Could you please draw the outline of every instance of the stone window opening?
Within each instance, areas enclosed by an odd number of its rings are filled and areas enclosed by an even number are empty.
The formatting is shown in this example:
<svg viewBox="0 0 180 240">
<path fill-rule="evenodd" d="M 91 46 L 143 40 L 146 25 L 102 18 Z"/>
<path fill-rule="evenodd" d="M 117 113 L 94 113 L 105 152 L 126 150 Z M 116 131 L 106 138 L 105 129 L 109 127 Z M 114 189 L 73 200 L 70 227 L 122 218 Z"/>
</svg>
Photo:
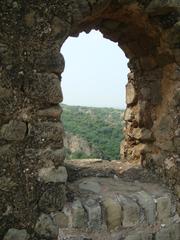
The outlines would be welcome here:
<svg viewBox="0 0 180 240">
<path fill-rule="evenodd" d="M 73 106 L 92 107 L 91 111 L 96 111 L 96 107 L 107 108 L 112 108 L 117 109 L 116 114 L 120 117 L 116 117 L 116 125 L 118 125 L 119 133 L 119 137 L 115 136 L 114 129 L 111 136 L 109 132 L 109 144 L 106 142 L 107 148 L 114 143 L 113 150 L 103 150 L 102 146 L 103 136 L 103 122 L 101 128 L 97 129 L 100 133 L 98 144 L 95 150 L 91 143 L 87 141 L 86 137 L 82 136 L 81 129 L 76 136 L 69 133 L 66 134 L 66 127 L 65 129 L 65 149 L 71 148 L 72 152 L 68 151 L 66 158 L 71 157 L 77 158 L 82 155 L 82 157 L 87 158 L 101 158 L 105 160 L 120 160 L 119 148 L 120 144 L 123 138 L 123 111 L 126 105 L 125 100 L 125 86 L 127 83 L 127 74 L 129 71 L 127 64 L 128 60 L 117 44 L 104 38 L 99 31 L 92 31 L 88 34 L 84 33 L 77 38 L 68 38 L 63 45 L 61 51 L 65 60 L 65 69 L 62 75 L 62 79 L 63 103 Z M 73 149 L 72 139 L 77 142 L 77 146 Z M 104 121 L 104 129 L 107 124 L 105 120 L 101 119 Z M 87 148 L 87 155 L 85 147 L 83 148 L 84 143 Z M 82 139 L 82 147 L 79 145 Z M 108 117 L 107 113 L 104 118 Z M 64 105 L 65 110 L 66 112 L 66 107 Z M 119 116 L 117 112 L 117 111 L 119 111 Z M 65 126 L 66 126 L 66 122 L 64 122 Z M 91 132 L 91 126 L 89 130 Z M 90 113 L 89 116 L 91 118 Z"/>
</svg>

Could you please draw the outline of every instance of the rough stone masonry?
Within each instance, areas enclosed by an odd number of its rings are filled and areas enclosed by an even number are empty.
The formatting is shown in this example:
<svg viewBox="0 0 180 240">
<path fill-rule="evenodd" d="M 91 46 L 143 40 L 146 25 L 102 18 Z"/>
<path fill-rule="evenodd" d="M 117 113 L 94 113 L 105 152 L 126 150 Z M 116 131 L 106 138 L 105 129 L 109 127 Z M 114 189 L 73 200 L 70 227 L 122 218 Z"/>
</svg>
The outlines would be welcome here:
<svg viewBox="0 0 180 240">
<path fill-rule="evenodd" d="M 0 238 L 2 239 L 9 229 L 25 229 L 29 232 L 22 230 L 17 239 L 42 239 L 38 234 L 34 234 L 34 229 L 40 215 L 47 224 L 51 219 L 45 217 L 52 212 L 63 208 L 66 201 L 66 186 L 67 174 L 63 163 L 65 156 L 63 148 L 63 127 L 60 118 L 62 110 L 59 104 L 63 98 L 60 84 L 65 62 L 60 50 L 65 40 L 70 36 L 76 36 L 83 31 L 88 32 L 93 29 L 100 30 L 106 38 L 118 43 L 129 59 L 129 67 L 131 71 L 128 76 L 125 121 L 125 140 L 121 147 L 121 156 L 124 161 L 134 161 L 141 162 L 143 167 L 149 168 L 158 174 L 167 183 L 179 199 L 180 197 L 180 92 L 180 0 L 53 0 L 49 1 L 37 0 L 0 0 L 0 7 L 0 159 Z M 8 240 L 18 233 L 11 230 Z"/>
</svg>

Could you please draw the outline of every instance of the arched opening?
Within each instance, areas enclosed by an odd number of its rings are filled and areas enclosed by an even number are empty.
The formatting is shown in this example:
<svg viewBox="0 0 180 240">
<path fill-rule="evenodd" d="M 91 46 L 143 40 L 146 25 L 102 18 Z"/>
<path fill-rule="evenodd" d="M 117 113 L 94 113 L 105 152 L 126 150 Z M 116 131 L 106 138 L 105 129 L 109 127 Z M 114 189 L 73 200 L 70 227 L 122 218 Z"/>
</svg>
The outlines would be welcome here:
<svg viewBox="0 0 180 240">
<path fill-rule="evenodd" d="M 123 137 L 123 130 L 124 124 L 123 117 L 126 104 L 125 101 L 125 86 L 127 83 L 127 75 L 129 71 L 127 65 L 128 60 L 118 45 L 106 39 L 104 39 L 101 33 L 96 31 L 92 31 L 88 35 L 83 33 L 76 39 L 72 38 L 68 38 L 64 44 L 61 51 L 65 57 L 66 67 L 64 72 L 62 75 L 62 87 L 64 99 L 63 103 L 68 105 L 63 105 L 63 111 L 62 118 L 65 129 L 65 137 L 66 159 L 81 158 L 98 158 L 112 160 L 120 160 L 119 147 Z"/>
</svg>

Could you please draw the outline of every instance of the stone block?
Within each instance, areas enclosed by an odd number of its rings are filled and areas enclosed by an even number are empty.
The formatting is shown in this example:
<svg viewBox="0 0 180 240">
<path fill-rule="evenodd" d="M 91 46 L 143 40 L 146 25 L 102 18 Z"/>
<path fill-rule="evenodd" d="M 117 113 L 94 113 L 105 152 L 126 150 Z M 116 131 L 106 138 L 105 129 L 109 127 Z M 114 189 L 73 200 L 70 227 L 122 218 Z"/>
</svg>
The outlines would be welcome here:
<svg viewBox="0 0 180 240">
<path fill-rule="evenodd" d="M 120 201 L 122 208 L 123 218 L 122 223 L 123 227 L 133 227 L 137 225 L 140 221 L 140 210 L 138 205 L 137 204 L 137 203 L 130 199 L 126 198 L 121 195 L 122 196 L 118 196 L 118 200 Z"/>
<path fill-rule="evenodd" d="M 25 229 L 21 230 L 15 229 L 11 228 L 13 229 L 9 229 L 5 236 L 4 236 L 3 240 L 28 240 L 30 237 L 26 230 Z"/>
<path fill-rule="evenodd" d="M 133 137 L 138 140 L 147 141 L 151 141 L 153 140 L 152 133 L 149 129 L 141 128 L 133 128 L 132 137 Z"/>
<path fill-rule="evenodd" d="M 55 74 L 60 75 L 64 70 L 65 63 L 63 55 L 60 53 L 58 48 L 56 49 L 49 49 L 46 51 L 42 51 L 40 56 L 39 54 L 37 61 L 36 59 L 36 67 L 41 71 L 45 71 L 51 74 L 52 73 L 57 73 Z M 54 29 L 56 32 L 57 28 L 56 27 L 56 30 Z M 61 23 L 63 24 L 62 20 Z M 56 16 L 55 18 L 57 19 Z"/>
<path fill-rule="evenodd" d="M 68 31 L 70 26 L 69 25 L 66 21 L 63 21 L 63 19 L 56 16 L 53 17 L 55 18 L 53 18 L 51 23 L 52 33 L 55 38 L 60 38 L 60 37 L 64 38 L 64 34 L 65 36 L 67 32 Z"/>
<path fill-rule="evenodd" d="M 58 235 L 58 226 L 54 224 L 50 216 L 45 214 L 41 214 L 35 226 L 35 232 L 42 237 L 49 238 L 53 238 L 57 239 Z"/>
<path fill-rule="evenodd" d="M 69 224 L 69 220 L 68 216 L 64 215 L 66 214 L 62 212 L 56 212 L 52 214 L 51 213 L 53 221 L 55 224 L 56 225 L 61 228 L 68 228 Z"/>
<path fill-rule="evenodd" d="M 39 180 L 44 182 L 47 183 L 53 182 L 56 183 L 66 183 L 68 175 L 67 176 L 67 171 L 65 167 L 61 166 L 63 167 L 54 168 L 56 167 L 43 168 L 39 170 Z"/>
<path fill-rule="evenodd" d="M 132 83 L 128 83 L 126 86 L 126 104 L 129 105 L 134 104 L 136 100 L 136 92 L 134 87 Z"/>
<path fill-rule="evenodd" d="M 136 194 L 135 193 L 135 198 L 136 198 L 139 204 L 144 210 L 146 220 L 148 224 L 154 224 L 155 222 L 156 208 L 154 200 L 149 194 L 143 191 L 141 191 Z"/>
<path fill-rule="evenodd" d="M 59 106 L 55 106 L 50 108 L 44 109 L 42 109 L 37 112 L 37 115 L 42 118 L 44 117 L 49 118 L 61 119 L 60 118 L 62 112 L 62 108 Z"/>
<path fill-rule="evenodd" d="M 106 198 L 103 202 L 103 206 L 105 210 L 105 215 L 107 226 L 110 231 L 118 229 L 122 224 L 122 220 L 123 216 L 121 207 L 119 203 L 119 202 L 116 201 L 112 199 L 108 198 Z"/>
<path fill-rule="evenodd" d="M 79 189 L 82 190 L 88 191 L 96 193 L 99 193 L 101 188 L 99 183 L 97 182 L 92 181 L 88 180 L 89 181 L 83 181 L 83 182 L 79 184 Z"/>
<path fill-rule="evenodd" d="M 66 199 L 66 195 L 65 188 L 64 184 L 58 183 L 48 183 L 48 187 L 47 185 L 46 188 L 40 198 L 38 205 L 41 210 L 42 211 L 46 213 L 54 212 L 62 210 L 63 206 L 64 207 Z"/>
<path fill-rule="evenodd" d="M 127 121 L 132 121 L 134 116 L 132 108 L 127 108 L 124 113 L 124 120 Z"/>
<path fill-rule="evenodd" d="M 72 204 L 72 227 L 75 228 L 85 228 L 87 224 L 87 219 L 85 211 L 79 199 L 75 200 Z"/>
<path fill-rule="evenodd" d="M 101 228 L 102 221 L 101 218 L 101 208 L 99 204 L 99 203 L 92 199 L 88 199 L 84 205 L 85 208 L 88 214 L 88 228 L 92 229 L 93 230 L 100 230 Z"/>
<path fill-rule="evenodd" d="M 169 222 L 169 220 L 171 212 L 171 201 L 169 196 L 165 196 L 161 197 L 157 199 L 156 198 L 157 204 L 157 220 L 162 223 L 164 223 L 164 224 Z"/>
<path fill-rule="evenodd" d="M 40 167 L 51 167 L 53 166 L 58 167 L 64 163 L 65 155 L 65 150 L 64 148 L 60 149 L 56 149 L 54 150 L 50 148 L 46 148 L 48 149 L 43 150 L 45 149 L 40 149 L 37 155 L 38 155 L 39 159 L 39 161 L 38 162 Z"/>
<path fill-rule="evenodd" d="M 33 99 L 43 103 L 57 104 L 63 100 L 62 90 L 60 84 L 60 80 L 58 76 L 56 74 L 52 73 L 36 73 L 31 77 L 34 78 L 30 81 L 32 82 L 26 82 L 24 86 L 24 90 L 26 95 Z"/>
<path fill-rule="evenodd" d="M 29 130 L 28 134 L 29 136 L 34 138 L 36 142 L 42 143 L 48 141 L 54 141 L 58 142 L 62 141 L 62 138 L 64 131 L 63 125 L 59 122 L 41 122 L 33 125 L 29 125 Z"/>
<path fill-rule="evenodd" d="M 4 140 L 15 141 L 22 141 L 24 138 L 26 134 L 27 128 L 25 123 L 20 121 L 12 120 L 7 124 L 3 125 L 3 127 L 1 129 L 0 134 L 1 138 L 6 139 Z"/>
</svg>

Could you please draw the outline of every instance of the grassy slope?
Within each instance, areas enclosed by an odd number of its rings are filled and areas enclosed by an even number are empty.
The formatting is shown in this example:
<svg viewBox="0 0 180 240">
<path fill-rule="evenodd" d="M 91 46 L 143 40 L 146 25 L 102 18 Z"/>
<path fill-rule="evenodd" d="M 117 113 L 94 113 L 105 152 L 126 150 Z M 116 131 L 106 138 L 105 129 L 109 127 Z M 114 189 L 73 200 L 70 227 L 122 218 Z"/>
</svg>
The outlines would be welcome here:
<svg viewBox="0 0 180 240">
<path fill-rule="evenodd" d="M 65 126 L 65 130 L 75 135 L 78 135 L 86 140 L 97 149 L 97 155 L 93 157 L 100 157 L 104 159 L 119 159 L 119 146 L 121 141 L 123 137 L 122 129 L 123 127 L 123 123 L 122 119 L 123 111 L 111 108 L 99 108 L 89 107 L 73 106 L 63 105 L 63 113 L 62 118 Z"/>
</svg>

